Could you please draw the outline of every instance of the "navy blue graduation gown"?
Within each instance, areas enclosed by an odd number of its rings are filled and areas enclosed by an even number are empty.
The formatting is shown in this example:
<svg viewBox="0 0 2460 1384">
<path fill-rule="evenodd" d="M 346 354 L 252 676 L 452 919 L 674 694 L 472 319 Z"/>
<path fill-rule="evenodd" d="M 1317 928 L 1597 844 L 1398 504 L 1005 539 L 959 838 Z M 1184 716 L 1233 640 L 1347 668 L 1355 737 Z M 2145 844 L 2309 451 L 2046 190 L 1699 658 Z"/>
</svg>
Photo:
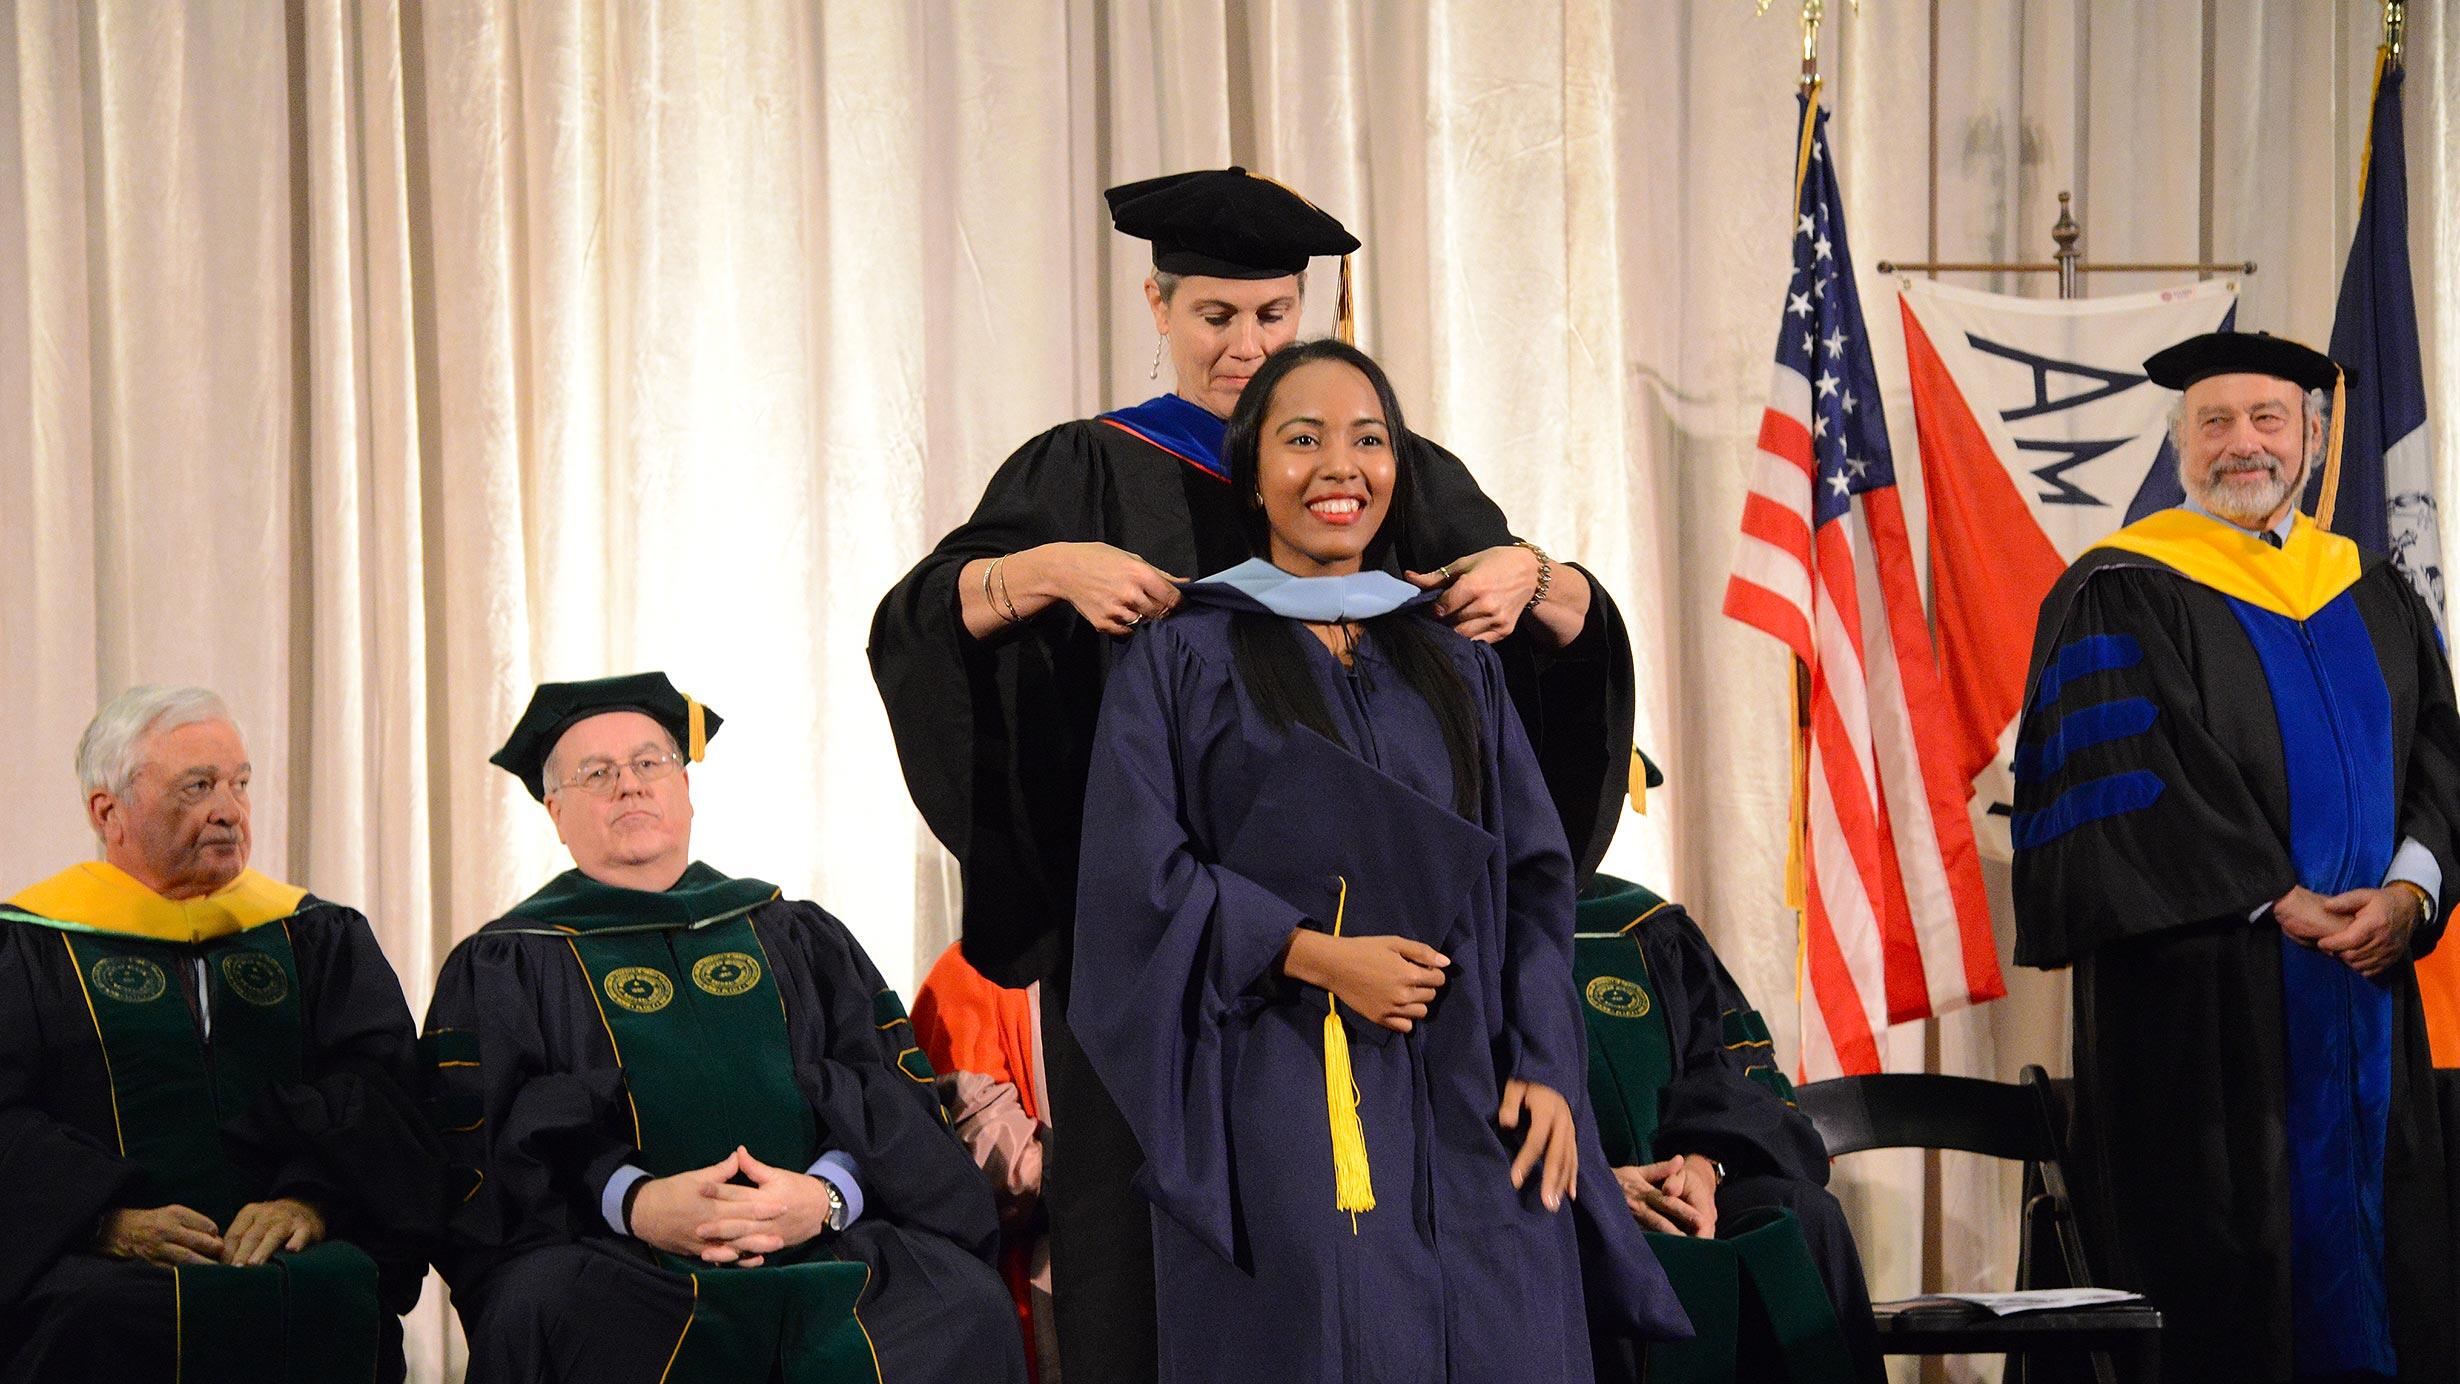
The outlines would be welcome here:
<svg viewBox="0 0 2460 1384">
<path fill-rule="evenodd" d="M 990 479 L 976 508 L 881 599 L 867 648 L 914 804 L 962 871 L 964 956 L 986 977 L 1013 988 L 1044 981 L 1044 1047 L 1052 1118 L 1045 1183 L 1061 1347 L 1079 1384 L 1145 1384 L 1152 1367 L 1150 1270 L 1142 1220 L 1126 1182 L 1141 1156 L 1064 1023 L 1086 770 L 1103 686 L 1123 643 L 1097 633 L 1064 604 L 979 641 L 964 630 L 956 584 L 966 563 L 1057 541 L 1105 541 L 1180 577 L 1213 573 L 1248 557 L 1241 509 L 1219 452 L 1224 423 L 1189 401 L 1168 394 L 1126 410 L 1061 424 L 1019 446 Z M 1625 785 L 1635 698 L 1628 635 L 1609 593 L 1593 578 L 1589 621 L 1571 646 L 1552 649 L 1530 621 L 1498 647 L 1514 701 L 1583 869 L 1602 857 Z M 1455 455 L 1413 436 L 1413 505 L 1392 515 L 1395 561 L 1419 571 L 1513 540 L 1504 516 Z"/>
<path fill-rule="evenodd" d="M 1584 1249 L 1612 1330 L 1659 1336 L 1688 1334 L 1678 1304 L 1617 1192 L 1588 1114 L 1585 1039 L 1571 977 L 1572 861 L 1491 648 L 1442 634 L 1483 727 L 1485 785 L 1474 822 L 1453 815 L 1450 761 L 1432 712 L 1365 637 L 1349 670 L 1299 631 L 1345 749 L 1307 730 L 1276 731 L 1253 712 L 1235 674 L 1229 610 L 1193 603 L 1132 639 L 1105 697 L 1089 776 L 1070 1023 L 1144 1149 L 1136 1187 L 1151 1202 L 1162 1379 L 1587 1381 L 1592 1376 L 1581 1267 Z M 1331 928 L 1343 912 L 1350 935 L 1405 931 L 1444 950 L 1455 966 L 1431 1016 L 1403 1037 L 1344 1012 L 1377 1205 L 1355 1218 L 1336 1209 L 1322 1048 L 1327 996 L 1278 975 L 1278 959 L 1295 927 Z M 1516 1139 L 1494 1123 L 1507 1077 L 1550 1085 L 1574 1104 L 1581 1135 L 1580 1197 L 1555 1214 L 1509 1184 Z M 1314 797 L 1322 781 L 1343 785 L 1341 797 Z M 1308 762 L 1346 760 L 1313 777 Z"/>
</svg>

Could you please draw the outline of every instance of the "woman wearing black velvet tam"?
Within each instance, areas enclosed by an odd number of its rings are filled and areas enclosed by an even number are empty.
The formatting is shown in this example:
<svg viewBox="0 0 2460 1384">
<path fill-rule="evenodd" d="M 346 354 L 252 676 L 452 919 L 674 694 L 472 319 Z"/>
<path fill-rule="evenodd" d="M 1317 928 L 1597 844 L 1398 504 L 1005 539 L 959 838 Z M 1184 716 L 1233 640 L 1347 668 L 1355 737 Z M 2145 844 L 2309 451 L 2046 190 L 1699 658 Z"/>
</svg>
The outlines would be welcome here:
<svg viewBox="0 0 2460 1384">
<path fill-rule="evenodd" d="M 1063 424 L 1023 445 L 995 474 L 976 510 L 887 594 L 874 620 L 870 654 L 914 802 L 963 869 L 965 956 L 988 978 L 1014 986 L 1042 980 L 1053 1139 L 1046 1179 L 1061 1357 L 1077 1384 L 1152 1377 L 1151 1253 L 1143 1207 L 1126 1186 L 1142 1155 L 1064 1025 L 1085 775 L 1101 689 L 1127 629 L 1167 613 L 1179 600 L 1174 580 L 1219 571 L 1249 555 L 1220 449 L 1224 420 L 1265 356 L 1296 339 L 1309 257 L 1347 254 L 1359 244 L 1335 219 L 1275 182 L 1233 168 L 1172 175 L 1109 190 L 1116 228 L 1155 244 L 1146 297 L 1176 377 L 1175 392 L 1130 409 Z M 1387 562 L 1422 586 L 1444 588 L 1435 610 L 1463 634 L 1495 643 L 1581 876 L 1594 869 L 1623 786 L 1631 747 L 1632 681 L 1628 642 L 1616 607 L 1585 573 L 1515 540 L 1502 514 L 1452 454 L 1416 438 L 1421 456 L 1408 532 Z"/>
</svg>

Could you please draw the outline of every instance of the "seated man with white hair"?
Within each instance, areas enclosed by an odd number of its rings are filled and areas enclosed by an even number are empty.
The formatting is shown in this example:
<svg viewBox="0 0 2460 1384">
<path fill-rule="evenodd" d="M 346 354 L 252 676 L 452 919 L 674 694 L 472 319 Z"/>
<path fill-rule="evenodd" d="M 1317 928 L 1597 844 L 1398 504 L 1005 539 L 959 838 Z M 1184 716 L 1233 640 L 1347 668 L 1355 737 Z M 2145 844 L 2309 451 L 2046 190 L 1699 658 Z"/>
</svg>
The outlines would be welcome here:
<svg viewBox="0 0 2460 1384">
<path fill-rule="evenodd" d="M 655 673 L 542 685 L 494 760 L 542 802 L 575 866 L 462 942 L 446 961 L 427 1020 L 436 1109 L 456 1179 L 441 1266 L 470 1339 L 469 1384 L 686 1384 L 690 1381 L 803 1384 L 998 1384 L 1026 1377 L 1012 1306 L 992 1264 L 998 1230 L 990 1190 L 946 1124 L 903 1006 L 842 922 L 760 880 L 727 877 L 692 857 L 690 772 L 721 719 Z"/>
<path fill-rule="evenodd" d="M 441 1186 L 441 1153 L 415 1101 L 415 1034 L 400 985 L 362 914 L 249 870 L 251 769 L 241 735 L 220 698 L 200 688 L 136 687 L 104 706 L 78 744 L 76 767 L 103 856 L 20 891 L 0 911 L 0 1226 L 0 1381 L 228 1381 L 403 1378 L 400 1314 L 417 1302 Z"/>
</svg>

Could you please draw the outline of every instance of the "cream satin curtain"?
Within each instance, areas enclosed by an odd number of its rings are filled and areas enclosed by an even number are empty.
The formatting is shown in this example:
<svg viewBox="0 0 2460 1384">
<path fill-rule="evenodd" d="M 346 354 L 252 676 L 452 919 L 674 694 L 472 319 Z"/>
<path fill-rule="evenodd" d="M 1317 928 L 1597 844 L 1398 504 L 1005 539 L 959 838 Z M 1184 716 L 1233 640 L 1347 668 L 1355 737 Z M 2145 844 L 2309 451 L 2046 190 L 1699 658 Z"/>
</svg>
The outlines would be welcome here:
<svg viewBox="0 0 2460 1384">
<path fill-rule="evenodd" d="M 1359 231 L 1363 342 L 1390 363 L 1415 423 L 1461 453 L 1529 537 L 1590 564 L 1622 600 L 1638 644 L 1642 736 L 1672 777 L 1609 863 L 1689 900 L 1791 1050 L 1792 926 L 1782 907 L 1787 663 L 1775 644 L 1718 617 L 1784 273 L 1796 28 L 1739 0 L 1155 0 L 485 3 L 474 0 L 13 0 L 0 7 L 0 706 L 16 735 L 0 784 L 16 815 L 0 867 L 7 888 L 89 855 L 68 758 L 96 702 L 136 680 L 204 681 L 232 699 L 259 767 L 258 865 L 369 911 L 418 1008 L 445 949 L 564 863 L 544 815 L 485 761 L 536 680 L 660 666 L 730 719 L 697 781 L 702 856 L 828 903 L 906 987 L 950 936 L 951 879 L 907 804 L 862 655 L 870 609 L 892 578 L 965 511 L 1008 449 L 1050 424 L 1157 392 L 1137 247 L 1109 233 L 1098 190 L 1134 176 L 1237 161 L 1298 186 Z M 2351 221 L 2377 17 L 2373 4 L 1868 0 L 1832 19 L 1823 53 L 1854 242 L 1903 472 L 1919 486 L 1894 308 L 1879 258 L 2042 256 L 2058 190 L 2073 189 L 2093 258 L 2253 258 L 2240 323 L 2324 340 Z M 2447 514 L 2460 435 L 2460 27 L 2413 5 L 2408 100 L 2415 254 Z M 2004 1277 L 2014 1215 L 2008 1182 L 1988 1170 L 1872 1156 L 1846 1178 L 1880 1297 Z M 2014 974 L 2012 999 L 1937 1026 L 1943 1069 L 2009 1075 L 2025 1060 L 2065 1065 L 2063 978 Z M 411 1327 L 415 1378 L 449 1378 L 458 1358 L 434 1292 Z M 1919 1028 L 1892 1041 L 1901 1067 L 1930 1059 Z M 1319 272 L 1308 317 L 1328 321 L 1332 284 Z"/>
</svg>

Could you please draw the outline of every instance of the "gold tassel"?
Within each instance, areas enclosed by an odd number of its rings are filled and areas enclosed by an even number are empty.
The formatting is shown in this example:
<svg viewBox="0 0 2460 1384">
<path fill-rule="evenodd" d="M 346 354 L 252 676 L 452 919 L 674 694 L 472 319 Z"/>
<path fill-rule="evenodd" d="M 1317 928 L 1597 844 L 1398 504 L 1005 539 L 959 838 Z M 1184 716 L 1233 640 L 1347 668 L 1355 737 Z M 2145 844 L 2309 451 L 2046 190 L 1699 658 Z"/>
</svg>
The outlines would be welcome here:
<svg viewBox="0 0 2460 1384">
<path fill-rule="evenodd" d="M 1351 255 L 1343 254 L 1339 266 L 1334 337 L 1342 343 L 1355 346 L 1356 331 L 1351 260 Z M 1321 208 L 1288 184 L 1276 178 L 1249 170 L 1247 176 L 1270 183 L 1297 198 L 1301 203 L 1320 212 Z"/>
<path fill-rule="evenodd" d="M 1351 255 L 1344 254 L 1339 263 L 1335 335 L 1341 343 L 1355 346 L 1356 332 Z"/>
<path fill-rule="evenodd" d="M 1627 791 L 1631 809 L 1636 815 L 1646 815 L 1648 790 L 1646 762 L 1636 745 L 1632 752 L 1628 772 Z"/>
<path fill-rule="evenodd" d="M 2331 406 L 2332 417 L 2324 470 L 2315 519 L 2317 526 L 2331 532 L 2336 507 L 2337 495 L 2340 479 L 2345 408 L 2345 373 L 2336 369 Z"/>
<path fill-rule="evenodd" d="M 687 748 L 688 762 L 699 763 L 705 758 L 706 734 L 704 710 L 701 704 L 686 694 L 688 723 Z"/>
<path fill-rule="evenodd" d="M 1336 1209 L 1350 1213 L 1355 1235 L 1357 1213 L 1375 1209 L 1371 1172 L 1359 1111 L 1361 1097 L 1354 1077 L 1346 1034 L 1338 1014 L 1338 1002 L 1328 995 L 1328 1012 L 1324 1027 L 1324 1060 L 1328 1114 L 1336 1184 Z M 1341 879 L 1333 936 L 1340 937 L 1347 892 L 1346 878 Z"/>
</svg>

